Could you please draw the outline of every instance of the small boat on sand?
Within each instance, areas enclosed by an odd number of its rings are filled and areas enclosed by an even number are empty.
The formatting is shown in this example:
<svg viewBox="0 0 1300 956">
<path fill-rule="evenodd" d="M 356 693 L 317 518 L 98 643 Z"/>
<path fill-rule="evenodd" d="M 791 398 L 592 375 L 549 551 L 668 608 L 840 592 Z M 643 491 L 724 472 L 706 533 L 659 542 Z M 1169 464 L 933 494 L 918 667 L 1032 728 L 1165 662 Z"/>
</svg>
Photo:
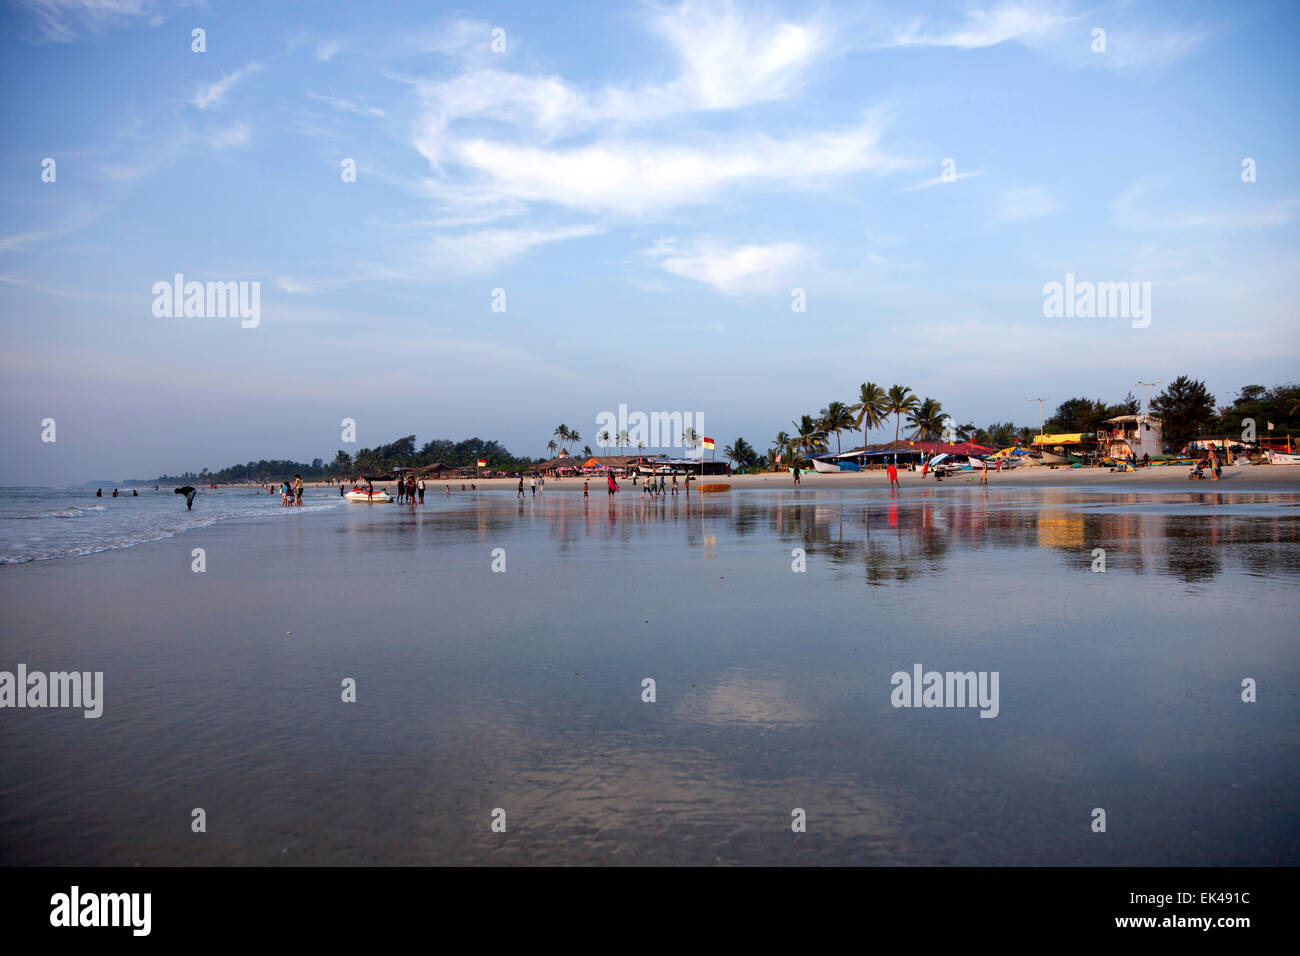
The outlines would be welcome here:
<svg viewBox="0 0 1300 956">
<path fill-rule="evenodd" d="M 355 487 L 343 496 L 350 502 L 371 504 L 376 503 L 390 503 L 394 500 L 386 491 L 377 491 L 370 494 L 365 488 Z"/>
</svg>

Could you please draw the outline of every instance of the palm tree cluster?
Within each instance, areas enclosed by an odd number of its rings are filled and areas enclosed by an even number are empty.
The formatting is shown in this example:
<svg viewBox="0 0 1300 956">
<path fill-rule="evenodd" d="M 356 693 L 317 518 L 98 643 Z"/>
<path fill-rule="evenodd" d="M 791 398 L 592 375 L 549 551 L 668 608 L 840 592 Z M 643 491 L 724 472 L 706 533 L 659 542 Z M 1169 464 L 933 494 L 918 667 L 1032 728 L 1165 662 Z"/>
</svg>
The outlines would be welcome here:
<svg viewBox="0 0 1300 956">
<path fill-rule="evenodd" d="M 581 436 L 578 431 L 569 429 L 566 424 L 560 424 L 553 432 L 553 438 L 549 440 L 546 446 L 550 454 L 553 458 L 560 449 L 567 452 L 581 441 Z M 602 436 L 607 436 L 608 432 L 602 432 Z"/>
</svg>

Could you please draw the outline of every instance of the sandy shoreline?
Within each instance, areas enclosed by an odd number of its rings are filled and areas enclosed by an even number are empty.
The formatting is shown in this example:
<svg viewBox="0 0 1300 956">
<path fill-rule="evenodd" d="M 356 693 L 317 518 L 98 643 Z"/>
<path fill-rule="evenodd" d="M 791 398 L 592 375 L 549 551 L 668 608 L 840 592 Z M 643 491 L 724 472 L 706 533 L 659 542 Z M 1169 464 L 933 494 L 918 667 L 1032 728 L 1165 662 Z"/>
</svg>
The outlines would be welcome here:
<svg viewBox="0 0 1300 956">
<path fill-rule="evenodd" d="M 1131 472 L 1112 472 L 1107 469 L 1025 468 L 989 474 L 989 487 L 1087 487 L 1102 490 L 1142 491 L 1157 485 L 1162 493 L 1181 488 L 1190 491 L 1268 489 L 1279 488 L 1300 491 L 1300 465 L 1225 466 L 1220 480 L 1189 481 L 1189 466 L 1154 467 Z M 799 488 L 814 490 L 846 490 L 888 487 L 885 471 L 836 474 L 804 473 Z M 795 488 L 793 478 L 788 472 L 737 476 L 706 476 L 705 483 L 727 483 L 734 490 Z M 936 482 L 932 474 L 922 479 L 920 471 L 899 471 L 901 489 L 976 485 L 978 473 L 964 473 Z M 582 492 L 582 478 L 546 479 L 545 494 Z M 519 485 L 516 477 L 472 480 L 479 490 L 512 491 Z M 427 481 L 426 495 L 443 492 L 444 484 L 459 493 L 462 483 L 468 491 L 471 480 L 452 479 Z M 590 494 L 605 493 L 604 477 L 590 478 Z M 640 481 L 634 488 L 630 479 L 618 479 L 622 493 L 640 492 Z M 310 483 L 308 487 L 336 492 L 337 485 Z M 376 482 L 375 488 L 393 488 L 394 482 Z M 531 496 L 527 478 L 524 492 Z"/>
</svg>

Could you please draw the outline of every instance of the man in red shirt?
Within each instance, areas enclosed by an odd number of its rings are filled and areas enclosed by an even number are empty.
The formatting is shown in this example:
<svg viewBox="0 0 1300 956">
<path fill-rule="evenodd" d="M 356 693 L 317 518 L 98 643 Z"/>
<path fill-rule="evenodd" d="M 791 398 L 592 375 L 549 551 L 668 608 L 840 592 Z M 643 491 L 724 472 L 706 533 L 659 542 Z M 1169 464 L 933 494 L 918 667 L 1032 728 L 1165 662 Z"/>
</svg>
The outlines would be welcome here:
<svg viewBox="0 0 1300 956">
<path fill-rule="evenodd" d="M 891 490 L 897 485 L 901 488 L 899 482 L 896 468 L 894 464 L 890 463 L 887 468 L 887 472 Z"/>
</svg>

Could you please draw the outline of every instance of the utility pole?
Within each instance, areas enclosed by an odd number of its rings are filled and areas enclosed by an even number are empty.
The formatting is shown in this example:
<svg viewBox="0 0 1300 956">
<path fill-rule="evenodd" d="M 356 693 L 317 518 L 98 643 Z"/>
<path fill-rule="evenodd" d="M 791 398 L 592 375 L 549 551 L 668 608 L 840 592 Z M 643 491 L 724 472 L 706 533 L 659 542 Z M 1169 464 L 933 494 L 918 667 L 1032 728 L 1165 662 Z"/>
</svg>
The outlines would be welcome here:
<svg viewBox="0 0 1300 956">
<path fill-rule="evenodd" d="M 1162 383 L 1158 380 L 1153 382 L 1141 382 L 1133 383 L 1133 387 L 1141 386 L 1145 386 L 1145 398 L 1144 417 L 1149 417 L 1149 388 Z"/>
<path fill-rule="evenodd" d="M 1040 430 L 1039 434 L 1042 435 L 1044 426 L 1042 404 L 1043 400 L 1040 396 L 1039 398 L 1031 398 L 1026 401 L 1032 402 L 1037 401 L 1040 406 Z"/>
</svg>

